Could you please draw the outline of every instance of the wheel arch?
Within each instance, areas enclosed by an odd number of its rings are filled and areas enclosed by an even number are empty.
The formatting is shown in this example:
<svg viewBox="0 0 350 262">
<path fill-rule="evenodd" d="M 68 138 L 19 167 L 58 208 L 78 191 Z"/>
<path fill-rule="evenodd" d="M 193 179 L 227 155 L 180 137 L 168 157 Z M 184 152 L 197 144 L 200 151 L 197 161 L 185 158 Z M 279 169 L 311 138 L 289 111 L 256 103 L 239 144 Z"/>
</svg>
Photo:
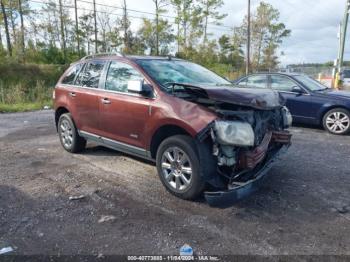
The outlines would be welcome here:
<svg viewBox="0 0 350 262">
<path fill-rule="evenodd" d="M 58 122 L 61 115 L 66 113 L 70 113 L 68 109 L 65 107 L 60 107 L 56 109 L 55 112 L 55 119 L 56 131 L 58 127 Z"/>
<path fill-rule="evenodd" d="M 194 137 L 185 129 L 177 125 L 171 124 L 167 124 L 160 127 L 156 130 L 152 136 L 149 146 L 149 150 L 151 154 L 151 156 L 154 160 L 156 157 L 157 151 L 159 147 L 160 144 L 167 138 L 176 135 L 187 135 L 191 137 Z"/>
</svg>

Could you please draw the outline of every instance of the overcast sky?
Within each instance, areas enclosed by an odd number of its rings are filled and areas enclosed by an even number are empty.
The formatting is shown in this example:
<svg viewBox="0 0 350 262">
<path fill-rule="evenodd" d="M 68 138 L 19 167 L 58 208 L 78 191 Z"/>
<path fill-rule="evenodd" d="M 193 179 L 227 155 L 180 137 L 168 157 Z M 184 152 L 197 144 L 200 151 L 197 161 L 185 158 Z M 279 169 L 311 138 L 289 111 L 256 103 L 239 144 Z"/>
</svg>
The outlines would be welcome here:
<svg viewBox="0 0 350 262">
<path fill-rule="evenodd" d="M 346 0 L 264 0 L 280 10 L 281 16 L 280 20 L 292 31 L 291 36 L 285 40 L 281 48 L 285 55 L 280 59 L 283 64 L 295 63 L 320 62 L 332 61 L 336 58 L 338 50 L 338 42 L 337 37 L 339 22 L 343 19 L 345 4 Z M 247 0 L 224 0 L 225 5 L 222 9 L 223 12 L 228 14 L 223 23 L 230 26 L 236 26 L 240 24 L 246 12 Z M 153 12 L 153 5 L 152 0 L 127 0 L 128 8 Z M 350 32 L 347 37 L 346 51 L 345 58 L 350 60 Z M 226 32 L 221 29 L 211 28 L 211 31 L 216 34 L 221 34 Z M 260 1 L 256 0 L 251 0 L 254 10 Z M 105 3 L 111 4 L 112 1 L 104 0 Z M 103 0 L 96 0 L 98 2 Z M 131 15 L 136 13 L 129 13 Z"/>
<path fill-rule="evenodd" d="M 291 36 L 284 40 L 279 52 L 283 51 L 285 55 L 280 58 L 282 65 L 294 63 L 324 63 L 336 59 L 338 51 L 338 39 L 337 39 L 339 24 L 343 19 L 346 0 L 264 0 L 279 10 L 281 14 L 280 19 L 292 32 Z M 223 24 L 231 27 L 240 25 L 247 11 L 247 0 L 224 0 L 225 4 L 221 11 L 229 15 L 224 19 Z M 154 4 L 152 0 L 126 0 L 128 9 L 154 13 Z M 141 21 L 140 17 L 146 17 L 150 18 L 154 16 L 131 11 L 129 11 L 129 15 L 140 18 L 131 18 L 132 24 L 132 29 L 136 30 L 139 26 Z M 225 33 L 229 34 L 228 28 L 210 26 L 210 30 L 216 38 Z M 349 26 L 346 45 L 345 46 L 345 59 L 350 61 L 350 26 Z M 95 0 L 99 3 L 121 7 L 121 0 Z M 120 15 L 122 11 L 105 7 L 98 6 L 98 9 L 102 9 Z M 252 4 L 252 10 L 256 9 L 260 2 L 259 0 L 251 0 Z M 92 8 L 91 4 L 85 4 L 80 2 L 78 7 L 85 8 Z M 170 9 L 167 15 L 171 16 L 175 16 L 174 11 Z M 84 0 L 90 2 L 91 0 Z"/>
</svg>

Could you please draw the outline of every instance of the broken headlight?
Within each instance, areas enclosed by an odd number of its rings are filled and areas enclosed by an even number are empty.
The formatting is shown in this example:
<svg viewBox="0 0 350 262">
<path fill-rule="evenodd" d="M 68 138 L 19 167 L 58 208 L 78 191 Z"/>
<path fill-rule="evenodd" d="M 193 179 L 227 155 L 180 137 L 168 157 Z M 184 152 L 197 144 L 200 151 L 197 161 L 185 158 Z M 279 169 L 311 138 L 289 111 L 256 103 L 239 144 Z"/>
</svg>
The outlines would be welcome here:
<svg viewBox="0 0 350 262">
<path fill-rule="evenodd" d="M 248 123 L 236 121 L 215 121 L 215 128 L 217 139 L 219 144 L 223 145 L 246 146 L 254 146 L 255 137 L 254 132 L 251 125 Z"/>
<path fill-rule="evenodd" d="M 282 109 L 283 121 L 284 128 L 288 128 L 289 127 L 292 125 L 292 116 L 288 108 L 284 106 Z"/>
</svg>

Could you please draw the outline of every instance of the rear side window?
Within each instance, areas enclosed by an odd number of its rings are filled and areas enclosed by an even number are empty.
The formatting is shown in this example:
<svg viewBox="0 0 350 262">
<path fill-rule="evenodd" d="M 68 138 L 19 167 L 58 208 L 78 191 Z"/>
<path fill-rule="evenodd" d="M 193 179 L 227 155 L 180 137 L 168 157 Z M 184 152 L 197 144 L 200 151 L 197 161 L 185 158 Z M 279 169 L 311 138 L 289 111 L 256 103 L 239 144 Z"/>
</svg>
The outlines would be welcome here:
<svg viewBox="0 0 350 262">
<path fill-rule="evenodd" d="M 76 77 L 83 65 L 84 64 L 79 64 L 75 65 L 70 68 L 65 76 L 61 82 L 62 84 L 73 85 Z"/>
<path fill-rule="evenodd" d="M 128 92 L 127 88 L 128 84 L 128 81 L 133 80 L 143 80 L 144 78 L 142 74 L 140 73 L 130 65 L 125 63 L 112 61 L 110 65 L 108 71 L 106 80 L 105 87 L 106 90 L 110 90 L 127 93 Z"/>
<path fill-rule="evenodd" d="M 75 83 L 75 85 L 86 87 L 94 88 L 98 88 L 99 82 L 105 63 L 105 61 L 94 61 L 87 63 L 84 69 L 80 73 Z"/>
<path fill-rule="evenodd" d="M 240 82 L 239 83 L 238 85 L 243 86 L 257 88 L 267 88 L 267 76 L 265 75 L 254 75 L 246 78 Z"/>
</svg>

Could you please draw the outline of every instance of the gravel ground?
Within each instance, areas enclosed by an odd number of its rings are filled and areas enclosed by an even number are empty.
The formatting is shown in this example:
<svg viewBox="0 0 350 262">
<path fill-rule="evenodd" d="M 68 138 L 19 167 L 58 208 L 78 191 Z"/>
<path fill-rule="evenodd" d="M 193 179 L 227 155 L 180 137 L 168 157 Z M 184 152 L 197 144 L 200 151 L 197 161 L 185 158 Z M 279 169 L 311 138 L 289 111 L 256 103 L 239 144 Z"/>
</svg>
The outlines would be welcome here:
<svg viewBox="0 0 350 262">
<path fill-rule="evenodd" d="M 92 144 L 81 154 L 72 155 L 64 151 L 60 145 L 54 128 L 53 111 L 41 111 L 29 113 L 0 114 L 0 248 L 10 246 L 15 249 L 14 254 L 81 255 L 141 254 L 146 255 L 169 254 L 178 255 L 180 247 L 186 243 L 192 246 L 196 254 L 225 255 L 235 254 L 278 255 L 350 255 L 350 136 L 333 136 L 321 130 L 293 127 L 293 145 L 283 159 L 274 166 L 264 184 L 258 192 L 229 208 L 223 209 L 209 207 L 203 199 L 196 202 L 182 201 L 167 193 L 158 179 L 155 167 L 150 163 Z M 73 201 L 68 198 L 80 198 Z"/>
</svg>

